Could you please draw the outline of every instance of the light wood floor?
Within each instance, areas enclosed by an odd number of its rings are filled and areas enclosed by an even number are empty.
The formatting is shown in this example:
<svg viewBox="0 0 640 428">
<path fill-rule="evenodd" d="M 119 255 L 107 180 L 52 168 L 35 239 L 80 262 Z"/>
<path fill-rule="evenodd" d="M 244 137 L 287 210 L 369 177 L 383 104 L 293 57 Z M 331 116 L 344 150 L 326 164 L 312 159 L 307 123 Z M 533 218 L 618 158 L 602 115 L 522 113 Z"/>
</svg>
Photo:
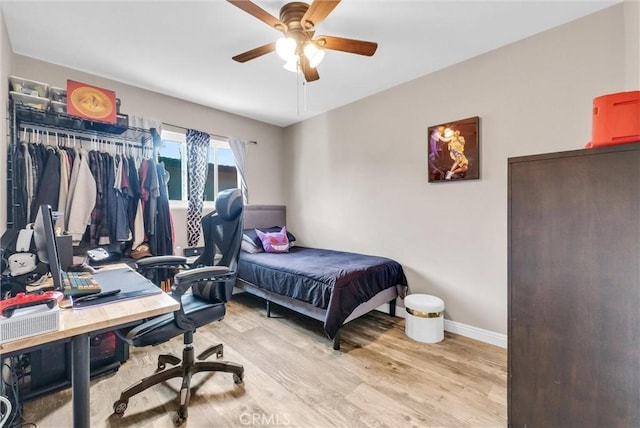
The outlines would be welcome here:
<svg viewBox="0 0 640 428">
<path fill-rule="evenodd" d="M 375 311 L 350 323 L 342 332 L 342 351 L 334 351 L 319 322 L 276 307 L 272 313 L 276 318 L 266 318 L 263 301 L 251 296 L 237 294 L 227 308 L 227 315 L 223 321 L 198 330 L 194 340 L 197 354 L 209 344 L 224 342 L 224 359 L 241 363 L 245 368 L 244 386 L 235 385 L 229 373 L 196 374 L 191 383 L 196 386 L 192 393 L 187 427 L 377 427 L 506 427 L 506 350 L 447 332 L 444 342 L 429 345 L 409 340 L 404 333 L 404 320 Z M 175 379 L 133 397 L 123 417 L 112 416 L 112 403 L 119 398 L 119 391 L 155 370 L 157 355 L 161 352 L 181 353 L 181 337 L 154 348 L 132 348 L 130 358 L 116 373 L 93 380 L 91 390 L 91 427 L 172 427 L 180 381 Z M 24 421 L 36 423 L 39 428 L 72 426 L 70 389 L 24 404 Z"/>
</svg>

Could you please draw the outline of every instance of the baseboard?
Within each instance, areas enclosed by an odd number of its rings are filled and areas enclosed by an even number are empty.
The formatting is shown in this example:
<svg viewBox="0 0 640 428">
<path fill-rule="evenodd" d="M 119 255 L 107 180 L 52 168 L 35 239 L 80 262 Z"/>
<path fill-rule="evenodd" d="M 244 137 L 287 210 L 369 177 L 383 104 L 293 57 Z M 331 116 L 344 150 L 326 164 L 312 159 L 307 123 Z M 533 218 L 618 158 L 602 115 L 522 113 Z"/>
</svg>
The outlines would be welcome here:
<svg viewBox="0 0 640 428">
<path fill-rule="evenodd" d="M 471 338 L 493 345 L 507 349 L 507 335 L 483 329 L 476 327 L 445 319 L 444 322 L 444 329 L 449 332 Z"/>
<path fill-rule="evenodd" d="M 444 327 L 445 331 L 467 337 L 496 346 L 507 349 L 507 335 L 483 329 L 457 322 L 445 319 L 444 322 Z M 406 312 L 404 307 L 396 305 L 396 316 L 404 318 L 406 317 Z M 375 309 L 377 310 L 389 314 L 389 304 L 386 303 Z"/>
</svg>

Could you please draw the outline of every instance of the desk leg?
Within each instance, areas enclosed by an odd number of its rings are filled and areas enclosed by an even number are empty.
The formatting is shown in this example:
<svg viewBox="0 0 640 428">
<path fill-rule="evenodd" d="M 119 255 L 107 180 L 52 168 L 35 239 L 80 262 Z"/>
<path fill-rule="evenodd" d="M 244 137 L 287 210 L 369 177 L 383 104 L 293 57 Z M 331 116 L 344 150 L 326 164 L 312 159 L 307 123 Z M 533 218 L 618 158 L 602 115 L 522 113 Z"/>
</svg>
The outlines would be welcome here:
<svg viewBox="0 0 640 428">
<path fill-rule="evenodd" d="M 71 342 L 72 354 L 71 358 L 72 364 L 72 390 L 73 412 L 73 424 L 74 428 L 90 428 L 90 338 L 88 333 L 73 337 Z"/>
</svg>

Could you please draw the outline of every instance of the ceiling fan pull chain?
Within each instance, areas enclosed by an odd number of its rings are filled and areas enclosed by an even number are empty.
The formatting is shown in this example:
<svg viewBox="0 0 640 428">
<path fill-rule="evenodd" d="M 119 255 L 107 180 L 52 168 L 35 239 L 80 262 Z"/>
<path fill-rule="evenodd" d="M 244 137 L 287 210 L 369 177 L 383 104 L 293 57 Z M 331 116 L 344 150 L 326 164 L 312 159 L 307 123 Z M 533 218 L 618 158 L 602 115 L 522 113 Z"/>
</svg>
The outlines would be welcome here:
<svg viewBox="0 0 640 428">
<path fill-rule="evenodd" d="M 299 73 L 296 73 L 296 101 L 297 115 L 300 116 L 300 84 Z"/>
<path fill-rule="evenodd" d="M 302 86 L 303 84 L 303 112 L 306 113 L 307 111 L 307 86 L 306 81 L 303 81 Z"/>
</svg>

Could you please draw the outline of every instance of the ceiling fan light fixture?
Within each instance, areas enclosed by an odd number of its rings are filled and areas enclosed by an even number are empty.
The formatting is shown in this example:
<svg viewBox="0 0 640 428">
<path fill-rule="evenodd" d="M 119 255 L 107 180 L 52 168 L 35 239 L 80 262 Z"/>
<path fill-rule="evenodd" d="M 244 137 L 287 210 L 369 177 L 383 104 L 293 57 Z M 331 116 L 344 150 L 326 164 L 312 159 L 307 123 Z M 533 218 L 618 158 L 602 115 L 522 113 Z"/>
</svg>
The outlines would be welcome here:
<svg viewBox="0 0 640 428">
<path fill-rule="evenodd" d="M 280 39 L 232 57 L 234 61 L 243 63 L 275 51 L 285 61 L 284 68 L 303 75 L 305 82 L 313 82 L 320 78 L 317 67 L 322 61 L 327 50 L 338 51 L 353 54 L 368 56 L 373 56 L 379 46 L 375 42 L 325 35 L 316 36 L 316 26 L 325 19 L 342 0 L 320 0 L 288 1 L 280 8 L 279 19 L 250 0 L 226 0 L 230 3 L 266 24 L 271 28 L 280 32 Z"/>
<path fill-rule="evenodd" d="M 324 58 L 325 53 L 324 49 L 319 48 L 315 43 L 310 42 L 305 45 L 304 50 L 304 54 L 309 61 L 309 67 L 316 68 Z"/>
<path fill-rule="evenodd" d="M 284 69 L 291 72 L 298 72 L 299 70 L 299 58 L 297 55 L 293 55 L 293 57 L 284 63 L 283 67 Z"/>
<path fill-rule="evenodd" d="M 278 39 L 276 43 L 276 51 L 281 58 L 286 61 L 290 61 L 296 56 L 295 54 L 297 46 L 296 42 L 293 38 L 283 37 Z"/>
</svg>

